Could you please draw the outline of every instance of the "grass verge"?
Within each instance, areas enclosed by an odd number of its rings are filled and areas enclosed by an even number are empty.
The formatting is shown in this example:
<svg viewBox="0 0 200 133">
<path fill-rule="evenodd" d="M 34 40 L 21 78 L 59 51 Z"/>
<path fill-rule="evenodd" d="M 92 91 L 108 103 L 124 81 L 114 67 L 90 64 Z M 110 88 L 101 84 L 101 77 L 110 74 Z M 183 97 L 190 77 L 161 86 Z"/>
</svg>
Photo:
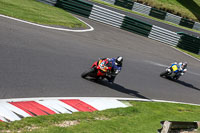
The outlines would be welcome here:
<svg viewBox="0 0 200 133">
<path fill-rule="evenodd" d="M 200 21 L 200 13 L 199 15 L 200 9 L 200 1 L 198 0 L 189 0 L 191 1 L 185 0 L 136 0 L 137 2 L 144 3 L 151 6 L 151 7 L 155 7 L 155 8 L 163 10 L 171 13 L 185 18 L 191 19 L 195 21 Z"/>
<path fill-rule="evenodd" d="M 164 23 L 174 26 L 180 28 L 191 31 L 198 33 L 200 33 L 200 31 L 193 29 L 185 27 L 175 24 L 174 23 L 159 19 L 155 18 L 156 17 L 151 17 L 151 16 L 136 12 L 125 8 L 110 4 L 100 0 L 90 0 L 90 1 L 105 5 L 107 6 L 121 10 L 132 13 L 142 16 L 148 18 L 158 21 Z"/>
<path fill-rule="evenodd" d="M 177 49 L 190 55 L 198 59 L 200 59 L 200 55 L 187 51 L 177 47 L 174 47 Z"/>
<path fill-rule="evenodd" d="M 59 26 L 63 26 L 71 28 L 86 28 L 87 26 L 83 23 L 74 17 L 69 13 L 61 9 L 42 3 L 35 0 L 0 0 L 0 14 L 1 14 L 24 20 L 35 23 L 48 25 Z"/>
<path fill-rule="evenodd" d="M 125 108 L 111 109 L 103 111 L 96 111 L 91 113 L 87 112 L 78 112 L 71 114 L 59 114 L 47 116 L 43 116 L 26 118 L 20 121 L 16 121 L 11 123 L 0 123 L 0 132 L 8 131 L 12 132 L 16 131 L 27 132 L 31 131 L 35 133 L 47 132 L 50 133 L 67 133 L 65 132 L 76 133 L 78 132 L 83 133 L 98 133 L 107 132 L 111 133 L 115 132 L 126 133 L 134 133 L 132 132 L 141 133 L 154 133 L 158 131 L 156 130 L 161 128 L 160 121 L 166 120 L 171 121 L 200 121 L 200 106 L 186 105 L 170 103 L 141 102 L 136 101 L 132 101 L 130 102 L 133 106 Z"/>
</svg>

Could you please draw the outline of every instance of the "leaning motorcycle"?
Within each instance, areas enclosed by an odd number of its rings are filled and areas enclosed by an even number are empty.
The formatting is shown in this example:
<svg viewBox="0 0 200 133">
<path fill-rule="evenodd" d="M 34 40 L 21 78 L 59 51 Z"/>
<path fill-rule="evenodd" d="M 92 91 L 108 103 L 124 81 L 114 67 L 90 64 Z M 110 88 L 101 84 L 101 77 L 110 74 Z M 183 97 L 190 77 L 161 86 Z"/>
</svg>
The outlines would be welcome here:
<svg viewBox="0 0 200 133">
<path fill-rule="evenodd" d="M 161 77 L 170 78 L 168 79 L 178 80 L 179 79 L 181 75 L 180 74 L 179 69 L 177 65 L 172 65 L 166 69 L 166 70 L 160 74 Z"/>
<path fill-rule="evenodd" d="M 82 73 L 81 76 L 82 78 L 91 77 L 95 79 L 101 79 L 101 80 L 109 76 L 110 75 L 109 73 L 111 72 L 112 66 L 107 60 L 103 60 L 101 59 L 97 61 L 93 63 L 93 64 L 90 69 Z"/>
</svg>

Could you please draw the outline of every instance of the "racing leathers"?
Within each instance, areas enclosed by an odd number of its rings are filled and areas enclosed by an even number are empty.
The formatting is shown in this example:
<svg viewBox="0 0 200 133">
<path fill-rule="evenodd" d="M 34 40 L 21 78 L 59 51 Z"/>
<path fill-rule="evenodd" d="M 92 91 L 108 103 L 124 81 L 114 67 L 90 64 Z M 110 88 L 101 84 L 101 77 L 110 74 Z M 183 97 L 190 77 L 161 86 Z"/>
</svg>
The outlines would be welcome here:
<svg viewBox="0 0 200 133">
<path fill-rule="evenodd" d="M 176 62 L 172 63 L 172 65 L 170 67 L 172 70 L 173 71 L 176 73 L 176 77 L 179 78 L 179 77 L 185 75 L 183 74 L 187 71 L 186 67 L 188 66 L 184 66 L 182 62 L 181 62 L 177 64 L 177 62 Z M 175 71 L 174 69 L 175 67 Z"/>
</svg>

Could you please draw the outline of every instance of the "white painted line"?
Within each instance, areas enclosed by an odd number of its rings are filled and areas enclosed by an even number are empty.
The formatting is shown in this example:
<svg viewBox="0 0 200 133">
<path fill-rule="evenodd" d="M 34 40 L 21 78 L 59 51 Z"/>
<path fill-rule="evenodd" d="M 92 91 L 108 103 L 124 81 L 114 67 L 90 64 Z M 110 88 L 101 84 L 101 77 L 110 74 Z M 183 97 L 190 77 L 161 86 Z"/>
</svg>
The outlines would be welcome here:
<svg viewBox="0 0 200 133">
<path fill-rule="evenodd" d="M 70 106 L 58 100 L 54 99 L 55 100 L 36 100 L 36 102 L 52 110 L 58 114 L 61 113 L 69 113 L 71 114 L 73 112 L 77 112 L 79 111 Z"/>
<path fill-rule="evenodd" d="M 3 122 L 1 121 L 6 122 L 8 121 L 4 118 L 5 117 L 0 116 L 0 122 Z"/>
<path fill-rule="evenodd" d="M 155 62 L 147 60 L 143 61 L 157 66 L 165 67 L 169 67 L 166 65 Z"/>
<path fill-rule="evenodd" d="M 200 59 L 199 59 L 188 54 L 178 49 L 173 46 L 169 46 L 176 50 L 192 58 L 200 62 Z"/>
<path fill-rule="evenodd" d="M 16 115 L 16 114 L 5 107 L 4 106 L 0 106 L 0 116 L 5 118 L 11 121 L 20 120 L 21 118 Z"/>
<path fill-rule="evenodd" d="M 0 122 L 3 121 L 3 122 L 7 122 L 7 121 L 4 117 L 0 116 Z"/>
<path fill-rule="evenodd" d="M 200 74 L 199 73 L 195 73 L 190 71 L 186 72 L 194 75 L 199 76 L 200 76 Z"/>
<path fill-rule="evenodd" d="M 162 100 L 158 100 L 152 99 L 153 102 L 158 102 L 171 103 L 182 104 L 191 105 L 200 106 L 200 104 L 187 103 L 183 102 L 170 101 Z"/>
<path fill-rule="evenodd" d="M 106 98 L 102 99 L 97 99 L 99 98 L 91 100 L 90 98 L 86 99 L 83 99 L 81 100 L 88 104 L 92 106 L 98 110 L 104 110 L 112 108 L 124 107 L 128 107 L 128 106 L 115 99 L 104 99 Z"/>
<path fill-rule="evenodd" d="M 192 105 L 200 106 L 200 104 L 187 103 L 183 102 L 170 101 L 162 100 L 149 99 L 133 98 L 127 98 L 111 97 L 41 97 L 39 98 L 23 98 L 7 99 L 0 99 L 0 102 L 13 102 L 28 101 L 44 100 L 45 100 L 66 99 L 75 99 L 84 100 L 82 101 L 89 99 L 93 100 L 97 99 L 104 100 L 102 99 L 113 100 L 126 100 L 124 101 L 128 100 L 139 101 L 156 102 L 160 102 L 175 103 L 185 104 Z"/>
<path fill-rule="evenodd" d="M 93 31 L 94 29 L 94 28 L 82 20 L 76 17 L 77 19 L 86 24 L 89 28 L 90 29 L 80 30 L 75 30 L 69 29 L 59 28 L 48 26 L 38 24 L 26 21 L 11 17 L 0 14 L 0 17 L 2 17 L 10 19 L 21 22 L 36 26 L 44 28 L 56 30 L 63 31 L 78 32 L 84 32 Z"/>
<path fill-rule="evenodd" d="M 65 99 L 79 99 L 82 97 L 39 97 L 35 98 L 18 98 L 4 99 L 0 99 L 0 102 L 15 102 L 30 101 L 45 100 L 50 100 Z"/>
<path fill-rule="evenodd" d="M 166 65 L 155 62 L 146 60 L 144 62 L 152 64 L 157 66 L 166 67 L 166 68 L 170 66 L 169 64 L 168 66 Z M 197 73 L 190 71 L 185 72 L 188 73 L 198 76 L 200 76 L 200 74 L 198 73 Z"/>
<path fill-rule="evenodd" d="M 200 106 L 200 104 L 187 103 L 183 102 L 172 101 L 162 100 L 148 99 L 132 98 L 117 98 L 117 100 L 125 100 L 138 101 L 151 102 L 159 102 L 172 103 L 182 104 L 191 105 Z"/>
<path fill-rule="evenodd" d="M 10 111 L 14 112 L 22 116 L 23 117 L 30 117 L 30 115 L 22 110 L 11 104 L 6 102 L 0 102 L 0 106 L 5 108 Z"/>
</svg>

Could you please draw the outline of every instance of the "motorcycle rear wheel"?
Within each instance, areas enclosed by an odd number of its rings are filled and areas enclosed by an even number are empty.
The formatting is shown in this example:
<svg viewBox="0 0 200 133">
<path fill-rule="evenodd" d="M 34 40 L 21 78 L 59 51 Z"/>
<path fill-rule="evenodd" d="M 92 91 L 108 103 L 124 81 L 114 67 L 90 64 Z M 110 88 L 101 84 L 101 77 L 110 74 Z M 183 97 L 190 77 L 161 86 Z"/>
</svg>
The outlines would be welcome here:
<svg viewBox="0 0 200 133">
<path fill-rule="evenodd" d="M 82 73 L 81 76 L 83 78 L 85 78 L 91 74 L 94 73 L 95 69 L 93 68 L 90 69 Z"/>
</svg>

